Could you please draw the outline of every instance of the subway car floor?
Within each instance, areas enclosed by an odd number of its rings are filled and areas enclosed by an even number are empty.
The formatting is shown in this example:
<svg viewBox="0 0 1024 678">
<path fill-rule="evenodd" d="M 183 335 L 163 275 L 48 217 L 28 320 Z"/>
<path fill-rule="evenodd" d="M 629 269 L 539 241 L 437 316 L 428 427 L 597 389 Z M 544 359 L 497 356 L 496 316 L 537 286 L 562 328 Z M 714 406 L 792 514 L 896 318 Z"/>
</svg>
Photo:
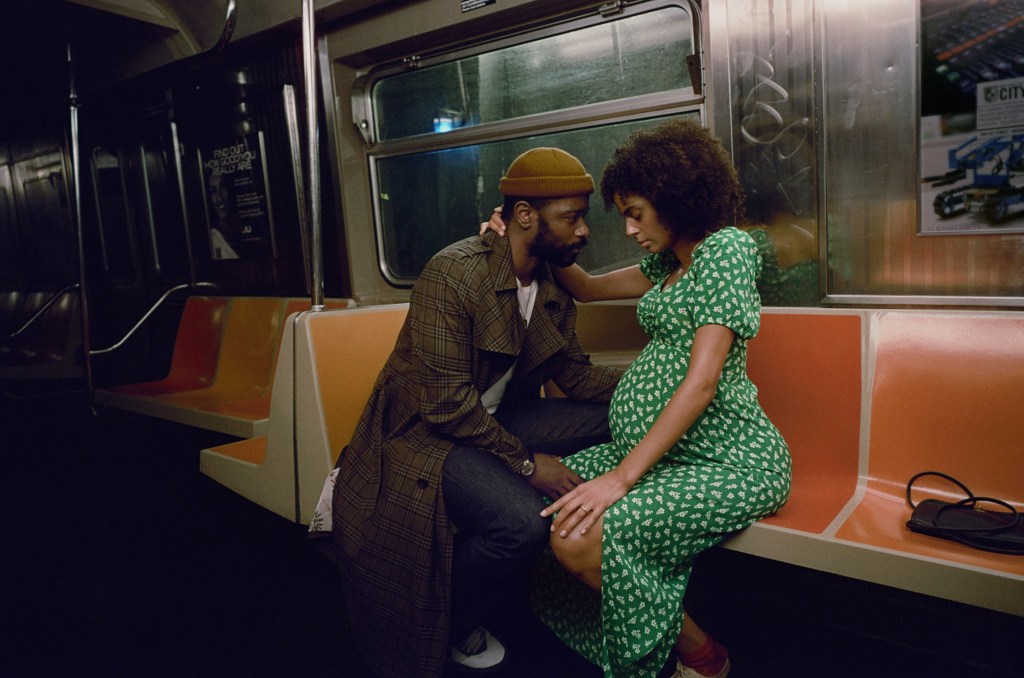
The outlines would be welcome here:
<svg viewBox="0 0 1024 678">
<path fill-rule="evenodd" d="M 302 676 L 361 678 L 370 676 L 358 660 L 346 618 L 339 581 L 332 565 L 305 540 L 305 529 L 251 503 L 199 473 L 199 449 L 230 438 L 197 429 L 111 410 L 92 413 L 84 396 L 1 400 L 3 529 L 0 671 L 3 676 Z M 1024 620 L 897 592 L 716 549 L 699 559 L 686 605 L 701 623 L 731 649 L 734 678 L 894 676 L 1012 676 Z M 511 602 L 495 610 L 489 626 L 507 645 L 511 656 L 496 678 L 598 678 L 602 674 L 555 639 L 523 606 Z M 464 674 L 449 668 L 445 678 Z"/>
</svg>

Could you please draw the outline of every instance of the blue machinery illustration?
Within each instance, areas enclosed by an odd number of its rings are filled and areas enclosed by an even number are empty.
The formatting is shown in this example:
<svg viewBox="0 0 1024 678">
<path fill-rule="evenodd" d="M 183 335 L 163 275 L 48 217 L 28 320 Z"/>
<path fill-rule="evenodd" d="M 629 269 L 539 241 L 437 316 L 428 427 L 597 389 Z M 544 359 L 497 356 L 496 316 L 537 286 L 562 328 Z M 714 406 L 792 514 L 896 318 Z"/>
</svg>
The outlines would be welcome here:
<svg viewBox="0 0 1024 678">
<path fill-rule="evenodd" d="M 939 177 L 929 177 L 925 179 L 937 187 L 955 184 L 970 175 L 970 183 L 945 190 L 936 195 L 933 204 L 934 211 L 941 218 L 945 219 L 969 212 L 980 212 L 989 223 L 998 224 L 1008 217 L 1011 207 L 1024 201 L 1024 188 L 1012 182 L 1024 171 L 1024 134 L 1015 134 L 1011 136 L 990 137 L 979 141 L 978 137 L 973 137 L 958 147 L 948 151 L 948 164 L 950 171 Z"/>
</svg>

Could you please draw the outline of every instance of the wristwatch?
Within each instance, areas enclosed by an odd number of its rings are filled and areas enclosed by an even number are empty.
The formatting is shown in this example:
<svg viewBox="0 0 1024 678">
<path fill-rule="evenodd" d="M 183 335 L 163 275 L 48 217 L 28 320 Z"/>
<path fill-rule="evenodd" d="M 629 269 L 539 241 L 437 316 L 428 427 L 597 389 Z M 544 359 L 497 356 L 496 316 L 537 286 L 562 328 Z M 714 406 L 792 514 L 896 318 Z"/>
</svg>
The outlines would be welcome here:
<svg viewBox="0 0 1024 678">
<path fill-rule="evenodd" d="M 528 458 L 522 463 L 519 473 L 525 477 L 531 476 L 534 472 L 536 468 L 535 462 L 532 459 Z"/>
</svg>

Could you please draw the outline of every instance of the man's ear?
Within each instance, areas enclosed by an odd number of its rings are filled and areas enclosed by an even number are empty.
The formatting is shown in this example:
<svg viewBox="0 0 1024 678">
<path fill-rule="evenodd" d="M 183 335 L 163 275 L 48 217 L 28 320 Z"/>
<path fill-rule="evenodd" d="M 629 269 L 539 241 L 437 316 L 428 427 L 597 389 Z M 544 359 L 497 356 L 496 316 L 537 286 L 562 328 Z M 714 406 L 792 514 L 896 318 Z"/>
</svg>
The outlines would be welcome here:
<svg viewBox="0 0 1024 678">
<path fill-rule="evenodd" d="M 533 208 L 526 200 L 519 200 L 513 207 L 512 211 L 516 224 L 521 228 L 525 230 L 529 229 L 532 225 L 532 214 Z"/>
</svg>

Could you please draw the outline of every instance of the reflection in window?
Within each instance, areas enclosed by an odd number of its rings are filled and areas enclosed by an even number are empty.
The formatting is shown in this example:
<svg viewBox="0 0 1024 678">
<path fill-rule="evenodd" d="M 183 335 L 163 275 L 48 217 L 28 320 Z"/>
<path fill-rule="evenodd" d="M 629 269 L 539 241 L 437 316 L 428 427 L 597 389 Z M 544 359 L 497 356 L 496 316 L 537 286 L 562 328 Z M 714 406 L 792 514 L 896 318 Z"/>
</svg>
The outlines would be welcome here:
<svg viewBox="0 0 1024 678">
<path fill-rule="evenodd" d="M 765 306 L 816 306 L 820 305 L 815 154 L 812 124 L 813 116 L 812 36 L 793 25 L 799 18 L 800 4 L 779 8 L 767 0 L 744 3 L 730 2 L 730 30 L 735 33 L 732 42 L 733 145 L 735 162 L 745 192 L 749 223 L 746 227 L 757 243 L 764 265 L 757 285 Z M 787 39 L 775 43 L 762 41 L 765 35 L 786 35 Z"/>
<path fill-rule="evenodd" d="M 602 170 L 614 150 L 635 130 L 662 122 L 648 119 L 593 128 L 516 139 L 381 159 L 376 162 L 376 170 L 386 269 L 395 279 L 414 280 L 431 256 L 446 245 L 476 233 L 480 219 L 503 201 L 497 184 L 505 170 L 520 153 L 538 146 L 552 146 L 564 149 L 578 157 L 599 185 Z M 590 242 L 577 261 L 587 270 L 595 273 L 638 262 L 645 252 L 625 236 L 621 219 L 616 213 L 605 213 L 600 195 L 596 192 L 591 200 L 591 211 L 587 218 L 591 233 Z"/>
<path fill-rule="evenodd" d="M 684 57 L 694 52 L 692 21 L 688 11 L 680 6 L 669 6 L 645 13 L 448 62 L 412 70 L 379 80 L 373 87 L 372 97 L 377 138 L 383 141 L 514 119 L 536 114 L 645 95 L 692 86 Z"/>
</svg>

